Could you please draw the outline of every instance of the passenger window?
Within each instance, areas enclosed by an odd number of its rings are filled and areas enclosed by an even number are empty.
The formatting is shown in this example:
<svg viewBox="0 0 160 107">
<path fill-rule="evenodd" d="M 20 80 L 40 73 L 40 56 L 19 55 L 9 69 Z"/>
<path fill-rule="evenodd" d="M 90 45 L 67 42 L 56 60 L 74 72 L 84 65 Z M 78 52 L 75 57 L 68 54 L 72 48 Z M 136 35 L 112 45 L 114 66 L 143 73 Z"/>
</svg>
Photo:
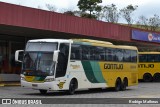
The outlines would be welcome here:
<svg viewBox="0 0 160 107">
<path fill-rule="evenodd" d="M 95 47 L 90 47 L 90 60 L 95 60 L 95 53 L 96 55 L 95 51 Z"/>
<path fill-rule="evenodd" d="M 113 50 L 109 48 L 106 48 L 106 59 L 104 60 L 109 61 L 113 61 Z"/>
<path fill-rule="evenodd" d="M 123 51 L 121 49 L 117 49 L 116 52 L 116 60 L 120 62 L 124 61 L 123 60 Z"/>
<path fill-rule="evenodd" d="M 84 46 L 83 44 L 82 49 L 82 59 L 85 60 L 90 60 L 90 47 L 88 46 Z"/>
<path fill-rule="evenodd" d="M 94 60 L 99 60 L 97 61 L 101 60 L 99 61 L 103 60 L 104 62 L 105 58 L 105 49 L 102 47 L 95 47 L 94 50 L 95 57 Z"/>
<path fill-rule="evenodd" d="M 131 54 L 131 62 L 137 62 L 137 51 L 133 51 L 132 49 Z"/>
<path fill-rule="evenodd" d="M 98 51 L 98 56 L 99 60 L 104 61 L 105 59 L 105 48 L 103 47 L 97 47 L 96 51 L 97 49 Z"/>
<path fill-rule="evenodd" d="M 156 54 L 155 57 L 155 62 L 160 62 L 160 55 L 158 54 Z"/>
<path fill-rule="evenodd" d="M 118 57 L 116 55 L 116 51 L 117 53 L 116 49 L 112 49 L 112 55 L 113 61 L 118 61 Z"/>
<path fill-rule="evenodd" d="M 147 62 L 147 55 L 139 54 L 139 62 Z"/>
<path fill-rule="evenodd" d="M 150 54 L 150 56 L 149 54 L 147 58 L 148 62 L 155 62 L 156 58 L 157 60 L 156 55 L 152 54 Z"/>
<path fill-rule="evenodd" d="M 82 57 L 81 53 L 82 54 L 81 46 L 79 45 L 72 45 L 71 48 L 71 60 L 81 60 L 81 55 Z"/>
<path fill-rule="evenodd" d="M 131 51 L 129 50 L 124 50 L 124 62 L 131 62 Z"/>
</svg>

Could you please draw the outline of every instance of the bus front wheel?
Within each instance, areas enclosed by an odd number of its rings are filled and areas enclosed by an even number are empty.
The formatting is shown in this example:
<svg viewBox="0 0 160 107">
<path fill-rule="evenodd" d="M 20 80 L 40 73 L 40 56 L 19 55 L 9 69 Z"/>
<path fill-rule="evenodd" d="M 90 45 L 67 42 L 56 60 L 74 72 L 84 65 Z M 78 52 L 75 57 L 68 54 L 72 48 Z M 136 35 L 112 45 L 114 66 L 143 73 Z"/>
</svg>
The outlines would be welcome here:
<svg viewBox="0 0 160 107">
<path fill-rule="evenodd" d="M 46 94 L 47 92 L 47 90 L 39 90 L 41 94 Z"/>
<path fill-rule="evenodd" d="M 152 80 L 152 75 L 149 73 L 145 73 L 143 76 L 143 81 L 146 82 L 151 82 Z"/>
<path fill-rule="evenodd" d="M 77 89 L 78 85 L 78 83 L 76 79 L 73 79 L 70 81 L 68 93 L 71 95 L 73 95 L 74 94 L 76 89 Z"/>
<path fill-rule="evenodd" d="M 119 79 L 118 77 L 115 83 L 115 91 L 120 91 L 120 90 L 122 86 L 120 77 Z"/>
</svg>

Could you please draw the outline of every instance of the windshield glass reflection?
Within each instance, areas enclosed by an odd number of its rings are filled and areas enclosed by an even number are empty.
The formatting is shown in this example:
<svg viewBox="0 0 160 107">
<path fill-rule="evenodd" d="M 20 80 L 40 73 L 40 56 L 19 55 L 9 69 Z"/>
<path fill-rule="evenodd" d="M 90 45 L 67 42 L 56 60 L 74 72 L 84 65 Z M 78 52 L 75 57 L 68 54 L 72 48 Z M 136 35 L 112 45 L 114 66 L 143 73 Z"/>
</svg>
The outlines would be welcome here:
<svg viewBox="0 0 160 107">
<path fill-rule="evenodd" d="M 24 72 L 25 70 L 25 74 L 28 75 L 52 75 L 53 73 L 54 67 L 54 63 L 52 59 L 53 59 L 53 53 L 43 53 L 31 52 L 33 53 L 27 52 L 24 57 L 23 70 Z"/>
<path fill-rule="evenodd" d="M 31 43 L 33 42 L 29 43 L 27 43 L 24 56 L 23 60 L 22 69 L 22 74 L 32 76 L 45 76 L 52 75 L 54 74 L 55 64 L 53 61 L 53 53 L 57 48 L 57 43 L 51 43 L 43 42 L 45 43 L 35 42 Z"/>
</svg>

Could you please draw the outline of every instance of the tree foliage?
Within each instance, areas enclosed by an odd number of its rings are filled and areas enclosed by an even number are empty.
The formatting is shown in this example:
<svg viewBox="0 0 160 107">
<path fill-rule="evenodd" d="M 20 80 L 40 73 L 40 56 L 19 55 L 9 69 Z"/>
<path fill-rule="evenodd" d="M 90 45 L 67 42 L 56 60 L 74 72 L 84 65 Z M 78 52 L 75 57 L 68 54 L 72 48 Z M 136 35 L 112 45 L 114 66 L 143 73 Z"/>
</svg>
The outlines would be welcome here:
<svg viewBox="0 0 160 107">
<path fill-rule="evenodd" d="M 156 31 L 156 28 L 157 30 L 160 26 L 160 19 L 158 15 L 154 14 L 154 16 L 149 18 L 147 18 L 144 16 L 143 15 L 139 17 L 139 21 L 137 21 L 138 27 L 139 25 L 142 29 L 143 28 L 147 30 Z"/>
<path fill-rule="evenodd" d="M 56 12 L 57 10 L 57 9 L 54 5 L 48 4 L 46 4 L 46 8 L 47 7 L 49 11 Z"/>
<path fill-rule="evenodd" d="M 64 14 L 71 15 L 71 16 L 75 16 L 75 15 L 74 11 L 68 11 L 70 10 L 66 11 L 65 10 Z"/>
<path fill-rule="evenodd" d="M 137 4 L 136 6 L 129 5 L 119 10 L 120 9 L 117 9 L 116 5 L 112 4 L 111 5 L 103 6 L 97 5 L 100 3 L 102 3 L 102 0 L 79 0 L 78 4 L 76 5 L 78 6 L 80 10 L 76 10 L 74 11 L 67 9 L 63 9 L 63 13 L 61 10 L 61 14 L 62 13 L 69 15 L 81 17 L 91 18 L 99 20 L 101 20 L 114 23 L 118 23 L 118 21 L 120 17 L 120 15 L 125 19 L 128 24 L 128 25 L 132 25 L 133 21 L 132 16 L 133 18 L 133 12 L 138 8 Z M 147 30 L 156 31 L 160 26 L 160 19 L 158 15 L 154 14 L 154 16 L 147 18 L 143 15 L 139 16 L 137 23 L 136 21 L 137 26 L 143 28 Z M 46 4 L 46 6 L 50 11 L 55 12 L 57 11 L 57 9 L 54 5 L 48 4 Z M 37 8 L 41 8 L 40 6 Z"/>
<path fill-rule="evenodd" d="M 87 12 L 85 13 L 89 12 L 89 18 L 93 18 L 97 16 L 93 15 L 95 14 L 95 12 L 101 11 L 101 6 L 97 5 L 100 3 L 102 3 L 102 0 L 79 0 L 77 5 L 79 9 L 83 12 Z M 88 15 L 87 16 L 88 18 Z"/>
<path fill-rule="evenodd" d="M 149 22 L 148 17 L 147 19 L 144 15 L 140 15 L 142 16 L 139 16 L 139 20 L 137 21 L 137 25 L 141 27 L 142 28 L 143 28 L 147 30 L 149 29 Z"/>
<path fill-rule="evenodd" d="M 117 23 L 119 19 L 119 13 L 117 9 L 116 5 L 112 4 L 110 5 L 104 6 L 102 9 L 102 14 L 103 16 L 102 17 L 108 22 Z"/>
<path fill-rule="evenodd" d="M 159 27 L 160 27 L 160 19 L 158 15 L 154 14 L 154 16 L 149 18 L 149 25 L 151 29 L 149 30 L 154 31 Z"/>
<path fill-rule="evenodd" d="M 124 9 L 120 9 L 120 12 L 123 18 L 127 21 L 128 25 L 131 25 L 133 22 L 132 16 L 133 12 L 137 9 L 138 6 L 136 5 L 137 6 L 127 5 L 129 6 L 122 8 Z"/>
</svg>

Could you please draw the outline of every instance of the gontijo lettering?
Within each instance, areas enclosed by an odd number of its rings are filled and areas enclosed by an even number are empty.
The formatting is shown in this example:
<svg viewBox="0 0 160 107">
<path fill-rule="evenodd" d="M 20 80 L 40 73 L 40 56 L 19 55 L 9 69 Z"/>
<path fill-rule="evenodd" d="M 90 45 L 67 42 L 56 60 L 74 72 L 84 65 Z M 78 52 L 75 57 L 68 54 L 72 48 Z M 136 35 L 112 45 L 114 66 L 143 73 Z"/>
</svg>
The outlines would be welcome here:
<svg viewBox="0 0 160 107">
<path fill-rule="evenodd" d="M 154 68 L 154 64 L 138 64 L 138 67 L 141 68 Z"/>
<path fill-rule="evenodd" d="M 123 69 L 123 64 L 109 64 L 105 63 L 104 65 L 104 69 Z"/>
</svg>

